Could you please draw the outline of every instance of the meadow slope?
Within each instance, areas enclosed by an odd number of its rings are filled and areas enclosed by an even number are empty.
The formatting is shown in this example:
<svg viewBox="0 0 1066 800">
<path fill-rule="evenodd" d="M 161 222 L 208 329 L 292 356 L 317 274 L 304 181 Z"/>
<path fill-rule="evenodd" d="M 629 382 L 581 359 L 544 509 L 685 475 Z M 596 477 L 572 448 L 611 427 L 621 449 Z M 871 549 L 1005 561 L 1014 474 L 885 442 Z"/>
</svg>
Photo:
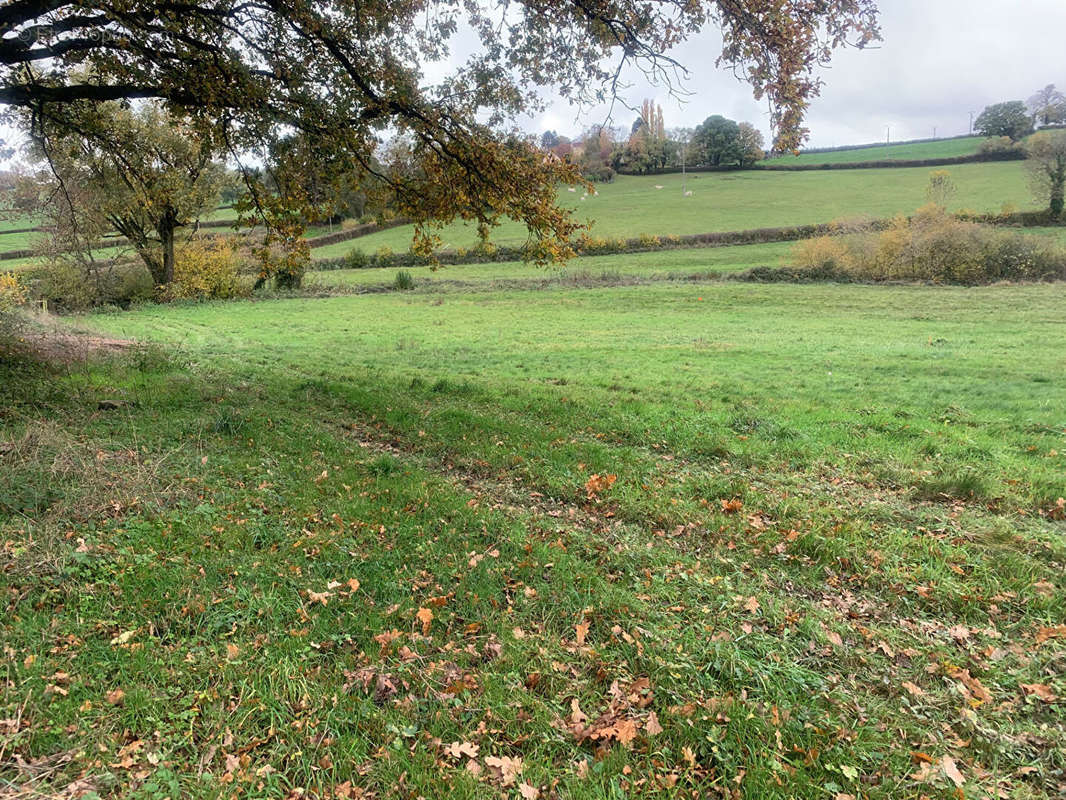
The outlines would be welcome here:
<svg viewBox="0 0 1066 800">
<path fill-rule="evenodd" d="M 930 171 L 927 167 L 833 172 L 760 172 L 698 173 L 687 176 L 686 185 L 692 196 L 682 196 L 682 175 L 649 176 L 619 176 L 612 183 L 595 185 L 598 193 L 581 200 L 582 192 L 563 193 L 564 203 L 576 209 L 578 218 L 592 221 L 592 235 L 629 238 L 644 233 L 661 235 L 702 233 L 818 223 L 864 216 L 880 218 L 911 212 L 926 202 L 925 192 Z M 1024 209 L 1033 205 L 1023 169 L 1019 162 L 958 165 L 949 169 L 959 189 L 952 205 L 954 209 L 966 208 L 978 211 L 999 211 L 1005 204 Z M 355 248 L 371 254 L 383 246 L 397 252 L 409 249 L 413 229 L 406 225 L 313 251 L 316 258 L 340 256 Z M 444 228 L 440 235 L 445 248 L 469 247 L 476 243 L 474 228 L 457 224 Z M 506 221 L 493 231 L 492 240 L 500 244 L 519 244 L 527 238 L 523 225 Z"/>
<path fill-rule="evenodd" d="M 122 797 L 525 798 L 841 798 L 1058 797 L 1066 790 L 1064 537 L 1066 364 L 1061 346 L 1066 290 L 1062 285 L 982 288 L 759 286 L 718 283 L 503 291 L 478 289 L 158 307 L 79 320 L 102 335 L 151 343 L 124 356 L 69 365 L 49 374 L 13 361 L 0 362 L 0 519 L 8 688 L 0 703 L 0 781 L 53 796 L 86 789 Z"/>
</svg>

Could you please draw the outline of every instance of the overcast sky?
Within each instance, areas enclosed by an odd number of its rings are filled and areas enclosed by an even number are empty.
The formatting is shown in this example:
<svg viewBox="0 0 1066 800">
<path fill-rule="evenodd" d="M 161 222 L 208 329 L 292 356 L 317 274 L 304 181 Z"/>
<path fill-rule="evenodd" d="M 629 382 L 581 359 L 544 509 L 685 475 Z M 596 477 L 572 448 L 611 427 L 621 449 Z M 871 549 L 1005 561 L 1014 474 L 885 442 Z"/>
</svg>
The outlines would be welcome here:
<svg viewBox="0 0 1066 800">
<path fill-rule="evenodd" d="M 933 137 L 957 135 L 968 132 L 971 111 L 978 113 L 988 104 L 1003 100 L 1024 99 L 1051 82 L 1066 90 L 1066 2 L 1062 0 L 880 0 L 883 41 L 875 49 L 838 51 L 830 67 L 822 71 L 823 94 L 814 100 L 807 120 L 811 147 L 884 141 L 888 125 L 892 140 Z M 766 106 L 754 101 L 749 87 L 713 64 L 721 46 L 718 32 L 709 28 L 672 53 L 692 72 L 686 88 L 693 93 L 683 105 L 649 84 L 637 73 L 625 99 L 638 108 L 642 97 L 655 97 L 662 105 L 667 127 L 694 126 L 713 113 L 752 122 L 769 134 Z M 579 111 L 563 103 L 554 103 L 547 113 L 524 122 L 530 130 L 555 129 L 569 136 L 606 117 L 606 108 Z M 636 116 L 626 109 L 616 109 L 616 123 L 628 126 Z"/>
<path fill-rule="evenodd" d="M 1025 99 L 1050 82 L 1066 91 L 1066 0 L 880 0 L 883 41 L 871 50 L 838 50 L 831 66 L 821 71 L 824 84 L 821 96 L 814 100 L 807 119 L 812 147 L 885 141 L 887 129 L 893 141 L 934 136 L 951 136 L 968 132 L 970 112 L 979 113 L 986 105 L 1004 100 Z M 754 100 L 749 86 L 713 64 L 722 44 L 717 29 L 709 28 L 671 53 L 691 71 L 685 88 L 691 93 L 683 103 L 633 70 L 623 99 L 636 109 L 644 97 L 653 97 L 662 105 L 666 127 L 695 126 L 712 113 L 755 123 L 769 137 L 767 108 Z M 572 137 L 591 125 L 607 121 L 608 107 L 577 108 L 560 101 L 551 103 L 546 113 L 521 120 L 522 126 L 534 134 L 550 128 Z M 611 122 L 628 128 L 637 114 L 617 105 Z M 427 65 L 424 77 L 431 82 L 450 70 L 450 64 Z M 463 33 L 454 42 L 453 64 L 465 60 Z M 12 141 L 12 131 L 0 127 L 0 136 Z"/>
</svg>

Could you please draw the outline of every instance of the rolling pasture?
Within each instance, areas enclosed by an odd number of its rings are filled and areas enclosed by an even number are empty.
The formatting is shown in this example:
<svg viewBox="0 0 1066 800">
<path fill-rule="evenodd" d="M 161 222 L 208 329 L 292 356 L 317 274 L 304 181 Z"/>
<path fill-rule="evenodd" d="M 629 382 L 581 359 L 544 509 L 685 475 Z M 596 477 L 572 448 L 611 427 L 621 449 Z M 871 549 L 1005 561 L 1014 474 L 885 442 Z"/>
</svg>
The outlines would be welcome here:
<svg viewBox="0 0 1066 800">
<path fill-rule="evenodd" d="M 802 152 L 797 155 L 786 155 L 767 160 L 765 164 L 836 164 L 891 160 L 911 160 L 949 158 L 972 155 L 978 152 L 979 146 L 986 139 L 978 136 L 922 142 L 907 142 L 824 152 Z"/>
<path fill-rule="evenodd" d="M 617 798 L 1057 798 L 1066 788 L 1066 678 L 1066 354 L 1066 286 L 760 285 L 722 279 L 731 270 L 788 263 L 790 243 L 582 257 L 559 271 L 506 263 L 411 269 L 414 291 L 392 291 L 395 269 L 315 271 L 305 296 L 147 306 L 60 322 L 106 353 L 42 368 L 13 359 L 0 362 L 0 568 L 9 692 L 0 699 L 0 743 L 39 766 L 33 791 L 63 797 L 69 786 L 139 798 Z M 596 234 L 626 236 L 753 228 L 910 211 L 922 204 L 929 169 L 701 176 L 682 199 L 679 176 L 620 179 L 578 205 L 598 215 Z M 1029 206 L 1020 164 L 955 166 L 959 207 Z M 403 228 L 341 245 L 406 249 Z"/>
<path fill-rule="evenodd" d="M 612 183 L 595 185 L 596 194 L 581 200 L 582 191 L 562 195 L 577 212 L 578 219 L 592 219 L 591 236 L 634 237 L 643 232 L 663 236 L 809 224 L 863 216 L 882 217 L 911 212 L 924 203 L 930 168 L 894 168 L 890 169 L 790 173 L 749 171 L 720 173 L 696 173 L 686 176 L 685 185 L 692 195 L 683 196 L 681 174 L 657 176 L 618 176 Z M 1017 162 L 956 165 L 949 170 L 959 189 L 952 208 L 998 212 L 1005 204 L 1024 209 L 1033 205 L 1022 166 Z M 370 254 L 385 246 L 396 252 L 408 250 L 413 235 L 410 225 L 386 230 L 352 241 L 315 249 L 315 258 L 338 257 L 355 248 Z M 445 227 L 440 235 L 445 248 L 471 247 L 477 242 L 474 226 L 456 224 Z M 527 235 L 519 223 L 505 222 L 495 229 L 491 238 L 499 244 L 521 244 Z"/>
</svg>

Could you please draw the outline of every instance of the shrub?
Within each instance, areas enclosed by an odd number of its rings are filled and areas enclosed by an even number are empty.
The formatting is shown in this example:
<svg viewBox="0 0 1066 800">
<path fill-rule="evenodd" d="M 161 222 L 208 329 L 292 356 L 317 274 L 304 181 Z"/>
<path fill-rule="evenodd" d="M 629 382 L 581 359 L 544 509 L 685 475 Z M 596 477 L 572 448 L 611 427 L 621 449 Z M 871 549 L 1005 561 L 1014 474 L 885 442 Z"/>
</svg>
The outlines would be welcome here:
<svg viewBox="0 0 1066 800">
<path fill-rule="evenodd" d="M 583 173 L 582 177 L 586 180 L 594 182 L 611 183 L 617 173 L 613 168 L 607 165 L 600 165 Z"/>
<path fill-rule="evenodd" d="M 997 137 L 992 137 L 982 141 L 978 148 L 978 154 L 983 155 L 997 155 L 1020 152 L 1020 145 L 1007 136 L 1001 136 Z"/>
<path fill-rule="evenodd" d="M 28 293 L 26 288 L 15 273 L 0 273 L 0 314 L 11 313 L 19 306 L 23 305 L 27 301 Z"/>
<path fill-rule="evenodd" d="M 800 241 L 793 249 L 792 255 L 796 266 L 805 269 L 828 270 L 840 270 L 847 269 L 852 263 L 851 253 L 847 244 L 841 237 L 823 236 L 817 238 Z"/>
<path fill-rule="evenodd" d="M 386 245 L 382 245 L 375 253 L 376 259 L 381 262 L 385 262 L 393 257 L 394 253 L 392 249 Z"/>
<path fill-rule="evenodd" d="M 60 256 L 49 261 L 43 272 L 38 291 L 43 299 L 50 305 L 66 311 L 80 311 L 106 303 L 105 279 L 99 272 L 86 269 L 82 264 L 71 258 Z"/>
<path fill-rule="evenodd" d="M 896 218 L 885 230 L 841 236 L 811 239 L 797 243 L 792 253 L 795 266 L 806 278 L 843 273 L 850 279 L 875 281 L 894 280 L 974 285 L 1006 280 L 1066 280 L 1066 250 L 1048 240 L 1011 231 L 998 230 L 952 216 L 935 204 L 921 208 L 912 218 Z M 759 280 L 771 279 L 767 275 L 759 274 Z"/>
<path fill-rule="evenodd" d="M 371 266 L 371 258 L 368 254 L 361 250 L 356 249 L 349 252 L 343 259 L 344 268 L 349 269 L 362 269 Z"/>
<path fill-rule="evenodd" d="M 415 285 L 415 281 L 411 273 L 405 270 L 399 270 L 396 274 L 393 283 L 393 288 L 401 291 L 414 289 Z"/>
<path fill-rule="evenodd" d="M 5 342 L 15 338 L 20 327 L 20 318 L 18 314 L 18 308 L 27 302 L 28 294 L 26 288 L 21 282 L 18 276 L 13 273 L 0 273 L 0 349 L 4 348 Z"/>
<path fill-rule="evenodd" d="M 173 283 L 163 289 L 164 296 L 168 298 L 203 299 L 229 299 L 245 293 L 239 276 L 240 258 L 234 244 L 226 239 L 215 238 L 211 239 L 193 239 L 184 243 L 176 253 Z"/>
</svg>

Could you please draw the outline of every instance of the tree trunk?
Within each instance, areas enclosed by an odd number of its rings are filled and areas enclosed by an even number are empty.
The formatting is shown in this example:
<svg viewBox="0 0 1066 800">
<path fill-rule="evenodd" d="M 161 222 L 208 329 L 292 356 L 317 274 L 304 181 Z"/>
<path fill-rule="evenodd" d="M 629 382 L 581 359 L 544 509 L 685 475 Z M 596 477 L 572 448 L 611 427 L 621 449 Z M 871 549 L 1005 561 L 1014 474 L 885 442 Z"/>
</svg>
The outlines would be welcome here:
<svg viewBox="0 0 1066 800">
<path fill-rule="evenodd" d="M 157 231 L 160 238 L 162 253 L 161 273 L 156 280 L 159 285 L 168 285 L 173 281 L 175 258 L 175 233 L 177 226 L 176 214 L 168 209 L 159 220 L 157 227 Z"/>
</svg>

